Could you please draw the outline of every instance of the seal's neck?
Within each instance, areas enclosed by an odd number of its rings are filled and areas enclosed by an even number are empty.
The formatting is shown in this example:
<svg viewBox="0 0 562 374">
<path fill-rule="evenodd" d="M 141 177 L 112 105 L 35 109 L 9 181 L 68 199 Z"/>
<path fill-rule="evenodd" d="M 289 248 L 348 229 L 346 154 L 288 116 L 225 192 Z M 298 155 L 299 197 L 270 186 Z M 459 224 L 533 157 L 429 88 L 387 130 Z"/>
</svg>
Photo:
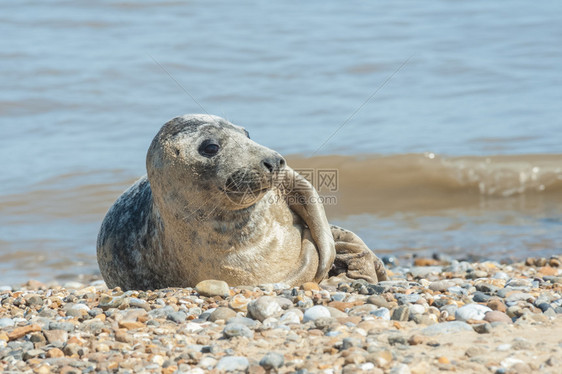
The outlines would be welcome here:
<svg viewBox="0 0 562 374">
<path fill-rule="evenodd" d="M 197 246 L 211 246 L 216 249 L 228 250 L 238 246 L 246 246 L 250 243 L 259 241 L 267 231 L 263 228 L 268 225 L 268 220 L 263 218 L 271 216 L 265 212 L 271 209 L 271 204 L 263 198 L 251 206 L 237 210 L 228 210 L 212 203 L 196 205 L 192 204 L 186 205 L 177 204 L 174 208 L 163 210 L 158 208 L 158 202 L 154 201 L 155 209 L 161 216 L 166 234 L 166 240 L 176 243 L 186 243 Z M 172 238 L 168 233 L 174 233 Z"/>
</svg>

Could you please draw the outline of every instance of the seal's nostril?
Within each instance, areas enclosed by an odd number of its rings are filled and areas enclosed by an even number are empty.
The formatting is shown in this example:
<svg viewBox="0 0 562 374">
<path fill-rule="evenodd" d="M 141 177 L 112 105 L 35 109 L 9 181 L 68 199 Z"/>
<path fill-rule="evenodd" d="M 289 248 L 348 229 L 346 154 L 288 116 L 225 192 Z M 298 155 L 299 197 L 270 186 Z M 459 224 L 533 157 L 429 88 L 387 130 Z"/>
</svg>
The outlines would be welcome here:
<svg viewBox="0 0 562 374">
<path fill-rule="evenodd" d="M 279 164 L 280 168 L 283 168 L 284 167 L 286 163 L 284 159 L 285 158 L 280 158 Z"/>
<path fill-rule="evenodd" d="M 274 169 L 272 165 L 268 162 L 267 161 L 263 161 L 263 164 L 265 167 L 270 173 L 273 172 L 273 168 Z"/>
</svg>

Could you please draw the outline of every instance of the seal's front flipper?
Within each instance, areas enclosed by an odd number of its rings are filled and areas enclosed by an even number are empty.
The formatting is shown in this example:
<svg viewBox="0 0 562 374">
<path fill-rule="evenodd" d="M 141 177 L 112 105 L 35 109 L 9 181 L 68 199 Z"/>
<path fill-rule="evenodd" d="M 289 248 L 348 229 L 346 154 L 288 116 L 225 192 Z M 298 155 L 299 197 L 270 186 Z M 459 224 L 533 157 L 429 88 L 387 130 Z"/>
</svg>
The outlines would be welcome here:
<svg viewBox="0 0 562 374">
<path fill-rule="evenodd" d="M 318 282 L 327 277 L 329 271 L 333 264 L 336 253 L 334 246 L 334 239 L 322 204 L 319 196 L 317 192 L 310 182 L 287 166 L 283 171 L 283 179 L 280 185 L 286 197 L 289 206 L 305 223 L 308 227 L 318 251 L 319 260 L 318 269 L 314 278 L 314 281 Z"/>
<path fill-rule="evenodd" d="M 374 254 L 358 236 L 352 232 L 341 228 L 337 226 L 332 225 L 331 230 L 335 241 L 336 257 L 333 268 L 330 272 L 330 276 L 345 273 L 348 277 L 356 279 L 363 279 L 372 284 L 388 279 L 387 274 L 382 261 Z"/>
</svg>

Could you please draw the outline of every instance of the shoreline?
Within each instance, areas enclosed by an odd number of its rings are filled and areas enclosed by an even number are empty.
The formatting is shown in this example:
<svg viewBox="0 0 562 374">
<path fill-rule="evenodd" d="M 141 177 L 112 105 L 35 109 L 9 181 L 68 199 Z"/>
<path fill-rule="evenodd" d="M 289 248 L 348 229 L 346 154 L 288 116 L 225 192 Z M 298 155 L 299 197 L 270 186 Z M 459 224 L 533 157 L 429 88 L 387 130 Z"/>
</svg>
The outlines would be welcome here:
<svg viewBox="0 0 562 374">
<path fill-rule="evenodd" d="M 432 259 L 416 259 L 413 265 L 389 267 L 391 280 L 374 285 L 339 277 L 292 288 L 278 283 L 256 287 L 229 287 L 223 282 L 209 281 L 195 288 L 171 288 L 153 291 L 134 291 L 108 290 L 103 281 L 88 278 L 87 283 L 69 282 L 64 287 L 32 281 L 18 287 L 0 288 L 0 366 L 5 371 L 44 373 L 103 372 L 210 373 L 233 372 L 264 373 L 351 373 L 358 372 L 404 374 L 442 371 L 503 373 L 556 372 L 562 363 L 562 257 L 552 257 L 505 265 L 494 262 L 442 262 Z"/>
</svg>

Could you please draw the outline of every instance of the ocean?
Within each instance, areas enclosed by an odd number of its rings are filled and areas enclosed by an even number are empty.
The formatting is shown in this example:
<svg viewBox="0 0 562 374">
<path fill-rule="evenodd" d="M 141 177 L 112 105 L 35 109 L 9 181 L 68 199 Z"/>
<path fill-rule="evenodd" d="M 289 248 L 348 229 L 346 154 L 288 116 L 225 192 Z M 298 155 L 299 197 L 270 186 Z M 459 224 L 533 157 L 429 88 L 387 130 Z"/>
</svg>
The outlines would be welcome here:
<svg viewBox="0 0 562 374">
<path fill-rule="evenodd" d="M 145 153 L 158 128 L 172 117 L 187 113 L 212 113 L 247 128 L 253 139 L 283 154 L 294 169 L 334 172 L 336 185 L 319 192 L 332 198 L 326 208 L 330 221 L 358 233 L 377 254 L 397 257 L 441 255 L 502 261 L 562 253 L 562 48 L 561 3 L 514 1 L 508 3 L 483 1 L 302 2 L 226 1 L 53 1 L 45 2 L 2 2 L 0 16 L 0 161 L 0 284 L 19 283 L 31 278 L 43 281 L 74 279 L 81 274 L 96 274 L 95 240 L 103 216 L 120 193 L 145 172 Z"/>
</svg>

